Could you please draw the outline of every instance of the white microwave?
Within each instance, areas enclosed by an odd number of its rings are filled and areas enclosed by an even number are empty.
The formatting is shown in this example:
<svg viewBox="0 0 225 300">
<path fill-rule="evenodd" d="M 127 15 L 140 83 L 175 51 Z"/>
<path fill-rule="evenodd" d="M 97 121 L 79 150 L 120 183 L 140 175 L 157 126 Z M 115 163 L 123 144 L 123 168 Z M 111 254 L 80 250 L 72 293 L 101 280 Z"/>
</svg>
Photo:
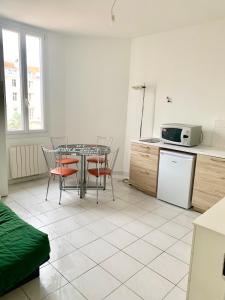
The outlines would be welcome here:
<svg viewBox="0 0 225 300">
<path fill-rule="evenodd" d="M 171 123 L 169 124 L 164 124 L 160 125 L 160 137 L 162 142 L 172 144 L 184 146 L 189 147 L 195 146 L 200 144 L 202 139 L 202 127 L 197 125 L 183 124 L 175 123 Z"/>
</svg>

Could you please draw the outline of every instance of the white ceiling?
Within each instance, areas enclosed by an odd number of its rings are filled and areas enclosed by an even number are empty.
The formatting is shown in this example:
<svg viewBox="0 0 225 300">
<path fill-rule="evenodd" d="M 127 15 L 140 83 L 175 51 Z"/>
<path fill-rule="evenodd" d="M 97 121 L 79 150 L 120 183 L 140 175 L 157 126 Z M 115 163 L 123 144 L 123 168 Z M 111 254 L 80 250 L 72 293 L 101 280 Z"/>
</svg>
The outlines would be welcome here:
<svg viewBox="0 0 225 300">
<path fill-rule="evenodd" d="M 112 23 L 110 16 L 110 11 L 113 0 L 0 0 L 0 16 L 56 31 L 67 33 L 104 36 L 127 37 L 134 37 L 178 28 L 202 23 L 219 19 L 225 18 L 225 0 L 118 0 L 115 7 L 116 22 Z"/>
</svg>

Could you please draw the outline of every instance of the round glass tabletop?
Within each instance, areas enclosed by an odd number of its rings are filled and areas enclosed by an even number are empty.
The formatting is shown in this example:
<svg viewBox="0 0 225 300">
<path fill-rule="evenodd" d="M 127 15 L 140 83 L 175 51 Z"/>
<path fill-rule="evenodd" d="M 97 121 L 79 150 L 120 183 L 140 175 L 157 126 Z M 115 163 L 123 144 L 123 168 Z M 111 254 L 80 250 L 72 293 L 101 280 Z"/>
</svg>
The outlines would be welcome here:
<svg viewBox="0 0 225 300">
<path fill-rule="evenodd" d="M 68 153 L 75 154 L 78 156 L 83 156 L 102 155 L 106 155 L 110 153 L 110 147 L 102 145 L 86 144 L 69 144 L 65 145 L 61 145 L 56 149 L 61 153 L 63 153 L 70 154 Z"/>
</svg>

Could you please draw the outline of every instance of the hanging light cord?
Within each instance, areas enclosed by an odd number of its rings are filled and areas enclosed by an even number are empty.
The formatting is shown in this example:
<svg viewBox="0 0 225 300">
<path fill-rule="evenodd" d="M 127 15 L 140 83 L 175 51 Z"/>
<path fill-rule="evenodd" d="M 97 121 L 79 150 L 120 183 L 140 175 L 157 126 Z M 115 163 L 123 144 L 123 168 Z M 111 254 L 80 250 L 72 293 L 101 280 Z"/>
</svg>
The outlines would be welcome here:
<svg viewBox="0 0 225 300">
<path fill-rule="evenodd" d="M 114 0 L 111 8 L 111 20 L 114 22 L 115 21 L 114 8 L 116 4 L 116 2 L 119 0 Z"/>
</svg>

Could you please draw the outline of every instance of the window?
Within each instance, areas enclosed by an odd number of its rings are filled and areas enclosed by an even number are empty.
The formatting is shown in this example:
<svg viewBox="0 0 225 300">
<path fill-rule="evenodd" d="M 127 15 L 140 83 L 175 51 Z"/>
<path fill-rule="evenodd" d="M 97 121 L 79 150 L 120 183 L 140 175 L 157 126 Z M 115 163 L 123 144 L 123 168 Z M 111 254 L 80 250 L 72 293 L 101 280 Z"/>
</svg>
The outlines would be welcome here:
<svg viewBox="0 0 225 300">
<path fill-rule="evenodd" d="M 15 92 L 13 92 L 13 101 L 16 101 L 17 99 L 17 93 Z"/>
<path fill-rule="evenodd" d="M 12 79 L 12 86 L 15 87 L 16 87 L 16 79 Z"/>
<path fill-rule="evenodd" d="M 7 117 L 7 127 L 9 132 L 31 132 L 44 130 L 44 114 L 43 103 L 42 56 L 42 48 L 43 40 L 41 36 L 27 33 L 21 30 L 13 31 L 6 29 L 2 29 L 3 49 L 6 97 Z"/>
</svg>

